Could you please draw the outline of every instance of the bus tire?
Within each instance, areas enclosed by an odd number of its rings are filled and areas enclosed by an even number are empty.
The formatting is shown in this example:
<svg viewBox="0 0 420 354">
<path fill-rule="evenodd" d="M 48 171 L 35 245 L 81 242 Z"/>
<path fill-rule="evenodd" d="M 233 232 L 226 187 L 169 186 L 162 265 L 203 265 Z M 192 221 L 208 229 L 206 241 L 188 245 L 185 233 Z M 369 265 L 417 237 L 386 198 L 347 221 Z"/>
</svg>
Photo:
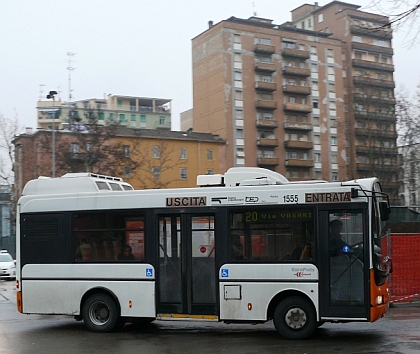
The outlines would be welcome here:
<svg viewBox="0 0 420 354">
<path fill-rule="evenodd" d="M 298 296 L 291 296 L 281 301 L 277 306 L 274 313 L 273 320 L 276 329 L 280 335 L 286 339 L 307 339 L 313 334 L 317 327 L 317 322 L 315 309 L 312 303 L 308 299 Z"/>
<path fill-rule="evenodd" d="M 120 316 L 119 315 L 117 306 L 115 302 L 109 295 L 101 293 L 97 293 L 90 296 L 85 302 L 83 306 L 82 313 L 83 319 L 86 326 L 89 330 L 96 332 L 108 332 L 112 331 L 116 328 L 119 323 Z"/>
</svg>

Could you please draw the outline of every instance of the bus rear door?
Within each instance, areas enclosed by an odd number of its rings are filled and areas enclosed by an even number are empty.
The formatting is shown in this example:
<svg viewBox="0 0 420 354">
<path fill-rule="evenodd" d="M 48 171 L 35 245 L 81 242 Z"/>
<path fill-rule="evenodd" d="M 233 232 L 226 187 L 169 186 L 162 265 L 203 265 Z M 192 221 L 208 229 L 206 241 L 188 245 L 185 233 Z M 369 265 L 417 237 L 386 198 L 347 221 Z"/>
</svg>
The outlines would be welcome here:
<svg viewBox="0 0 420 354">
<path fill-rule="evenodd" d="M 158 298 L 157 305 L 158 314 L 203 315 L 216 315 L 216 294 L 217 294 L 215 265 L 215 216 L 211 214 L 172 214 L 158 215 L 159 251 L 158 250 L 159 262 L 157 285 L 158 289 L 157 294 Z"/>
</svg>

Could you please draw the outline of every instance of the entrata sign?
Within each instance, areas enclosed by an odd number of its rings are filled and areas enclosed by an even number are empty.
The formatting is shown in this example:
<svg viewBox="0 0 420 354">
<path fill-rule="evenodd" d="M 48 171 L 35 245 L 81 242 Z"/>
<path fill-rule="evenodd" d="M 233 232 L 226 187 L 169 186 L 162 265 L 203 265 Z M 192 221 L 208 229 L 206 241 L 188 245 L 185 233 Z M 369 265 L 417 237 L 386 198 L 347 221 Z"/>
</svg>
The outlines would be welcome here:
<svg viewBox="0 0 420 354">
<path fill-rule="evenodd" d="M 305 196 L 305 202 L 308 203 L 325 203 L 346 202 L 350 202 L 351 200 L 351 193 L 349 192 L 328 192 L 326 193 L 306 193 Z"/>
</svg>

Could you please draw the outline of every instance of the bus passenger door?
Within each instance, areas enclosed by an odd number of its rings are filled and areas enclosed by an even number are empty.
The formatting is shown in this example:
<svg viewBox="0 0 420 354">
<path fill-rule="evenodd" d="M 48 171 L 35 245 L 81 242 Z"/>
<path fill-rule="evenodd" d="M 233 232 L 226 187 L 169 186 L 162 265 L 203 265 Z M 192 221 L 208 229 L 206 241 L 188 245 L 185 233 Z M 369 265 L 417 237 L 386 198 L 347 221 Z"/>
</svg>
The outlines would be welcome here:
<svg viewBox="0 0 420 354">
<path fill-rule="evenodd" d="M 159 244 L 159 268 L 157 276 L 158 292 L 158 314 L 203 314 L 212 315 L 216 314 L 216 284 L 214 236 L 214 215 L 202 214 L 173 214 L 158 216 Z"/>
<path fill-rule="evenodd" d="M 368 243 L 367 232 L 367 214 L 361 209 L 354 210 L 332 209 L 320 212 L 320 234 L 319 239 L 320 245 L 318 249 L 320 262 L 320 308 L 321 318 L 338 318 L 342 319 L 349 318 L 369 319 L 369 260 L 365 247 Z"/>
</svg>

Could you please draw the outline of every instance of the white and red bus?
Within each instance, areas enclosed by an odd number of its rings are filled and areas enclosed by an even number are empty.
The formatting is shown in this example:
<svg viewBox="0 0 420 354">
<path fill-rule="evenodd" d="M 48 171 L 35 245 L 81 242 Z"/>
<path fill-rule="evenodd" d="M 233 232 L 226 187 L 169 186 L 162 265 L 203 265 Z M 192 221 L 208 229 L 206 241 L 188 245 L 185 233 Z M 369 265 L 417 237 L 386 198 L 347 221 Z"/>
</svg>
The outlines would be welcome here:
<svg viewBox="0 0 420 354">
<path fill-rule="evenodd" d="M 41 178 L 28 182 L 18 203 L 17 232 L 17 283 L 18 311 L 27 314 L 55 314 L 72 315 L 93 331 L 106 332 L 118 329 L 126 322 L 150 322 L 154 320 L 189 320 L 255 324 L 273 320 L 276 329 L 284 338 L 295 339 L 308 338 L 323 322 L 373 322 L 384 316 L 389 306 L 387 277 L 391 267 L 384 223 L 389 215 L 389 202 L 376 178 L 330 183 L 322 181 L 290 182 L 280 174 L 260 168 L 231 168 L 223 175 L 202 175 L 197 178 L 198 188 L 151 190 L 134 190 L 120 179 L 93 174 L 69 174 L 59 178 Z"/>
</svg>

